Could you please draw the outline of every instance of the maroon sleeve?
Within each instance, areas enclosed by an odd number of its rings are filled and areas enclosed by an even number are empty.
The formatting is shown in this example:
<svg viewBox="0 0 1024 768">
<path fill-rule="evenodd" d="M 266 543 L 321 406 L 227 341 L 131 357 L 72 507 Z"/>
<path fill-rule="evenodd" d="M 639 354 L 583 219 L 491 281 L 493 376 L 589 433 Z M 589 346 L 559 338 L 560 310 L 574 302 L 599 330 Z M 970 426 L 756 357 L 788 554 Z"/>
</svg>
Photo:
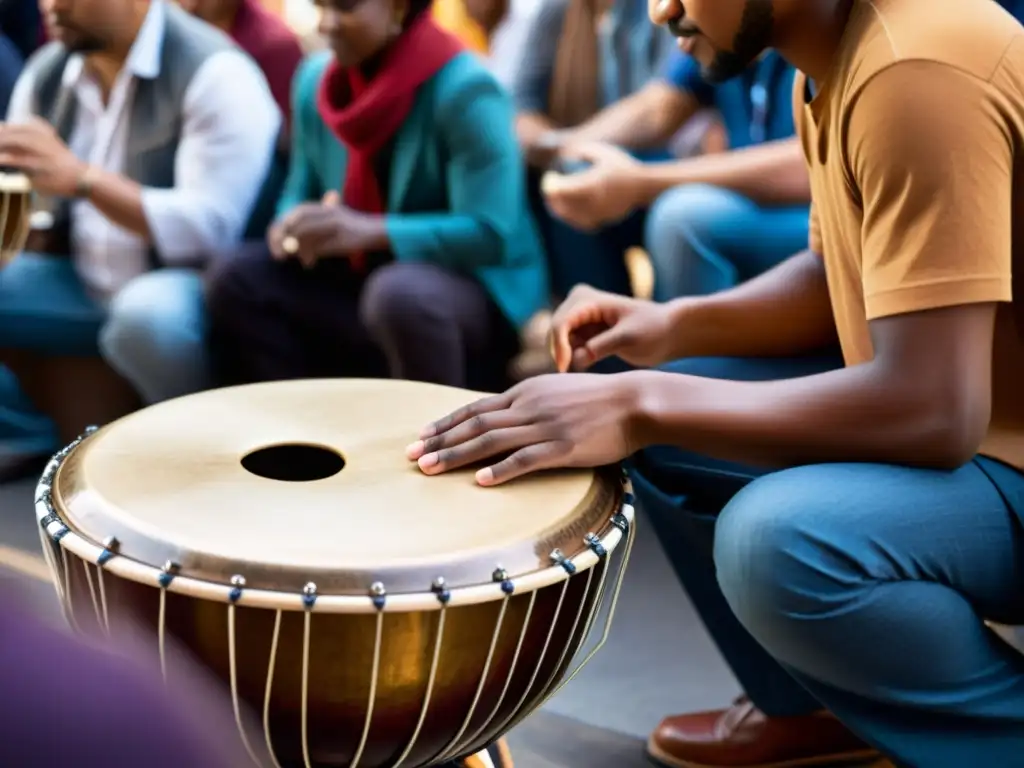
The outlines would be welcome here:
<svg viewBox="0 0 1024 768">
<path fill-rule="evenodd" d="M 277 103 L 287 125 L 291 124 L 291 88 L 294 75 L 304 55 L 298 39 L 288 31 L 287 35 L 283 33 L 269 41 L 258 62 L 266 76 L 274 99 Z"/>
</svg>

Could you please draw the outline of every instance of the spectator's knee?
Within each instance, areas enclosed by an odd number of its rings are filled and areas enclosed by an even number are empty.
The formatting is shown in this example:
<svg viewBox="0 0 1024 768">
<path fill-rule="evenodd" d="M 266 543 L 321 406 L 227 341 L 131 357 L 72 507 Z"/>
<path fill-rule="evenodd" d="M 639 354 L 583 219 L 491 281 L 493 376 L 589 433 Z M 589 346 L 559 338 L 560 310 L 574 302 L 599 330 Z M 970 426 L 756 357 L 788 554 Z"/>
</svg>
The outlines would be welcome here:
<svg viewBox="0 0 1024 768">
<path fill-rule="evenodd" d="M 168 272 L 155 272 L 135 279 L 119 292 L 111 302 L 107 319 L 100 332 L 99 345 L 101 353 L 113 367 L 143 390 L 142 394 L 149 400 L 162 399 L 151 393 L 159 389 L 158 381 L 183 379 L 188 372 L 183 369 L 200 368 L 204 338 L 201 286 L 198 275 L 173 275 Z"/>
<path fill-rule="evenodd" d="M 236 254 L 218 261 L 210 267 L 206 277 L 204 295 L 206 308 L 211 324 L 220 325 L 236 316 L 260 294 L 260 283 L 267 278 L 271 279 L 267 273 L 272 261 L 264 246 L 250 249 L 246 248 Z"/>
<path fill-rule="evenodd" d="M 729 194 L 720 188 L 705 184 L 691 184 L 671 188 L 660 195 L 650 207 L 645 226 L 645 236 L 649 249 L 652 245 L 670 242 L 691 241 L 699 238 L 704 227 L 720 209 L 722 194 Z"/>
<path fill-rule="evenodd" d="M 361 322 L 376 338 L 389 337 L 416 323 L 425 322 L 435 322 L 444 314 L 444 307 L 428 292 L 424 272 L 435 267 L 424 265 L 394 263 L 373 272 L 363 288 L 360 299 L 359 310 Z"/>
</svg>

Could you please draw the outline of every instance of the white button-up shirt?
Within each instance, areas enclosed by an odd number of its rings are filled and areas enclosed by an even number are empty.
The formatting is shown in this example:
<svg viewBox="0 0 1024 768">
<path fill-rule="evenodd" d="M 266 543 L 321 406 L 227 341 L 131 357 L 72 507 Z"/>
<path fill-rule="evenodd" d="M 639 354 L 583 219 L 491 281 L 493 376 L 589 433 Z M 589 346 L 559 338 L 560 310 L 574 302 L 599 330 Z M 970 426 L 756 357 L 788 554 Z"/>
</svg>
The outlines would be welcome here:
<svg viewBox="0 0 1024 768">
<path fill-rule="evenodd" d="M 182 130 L 175 161 L 175 186 L 169 189 L 143 188 L 142 203 L 154 245 L 166 263 L 193 261 L 239 241 L 268 171 L 282 120 L 263 74 L 247 54 L 236 48 L 211 55 L 198 69 L 184 94 Z M 112 173 L 123 173 L 132 101 L 138 80 L 159 77 L 166 18 L 165 0 L 154 0 L 106 102 L 101 87 L 87 70 L 83 55 L 71 55 L 62 77 L 62 87 L 72 90 L 77 106 L 69 144 L 76 157 Z M 112 222 L 88 201 L 78 200 L 71 205 L 74 262 L 85 285 L 101 299 L 108 298 L 131 279 L 149 269 L 149 242 Z M 32 116 L 34 84 L 29 73 L 18 80 L 8 108 L 9 122 L 24 122 Z"/>
</svg>

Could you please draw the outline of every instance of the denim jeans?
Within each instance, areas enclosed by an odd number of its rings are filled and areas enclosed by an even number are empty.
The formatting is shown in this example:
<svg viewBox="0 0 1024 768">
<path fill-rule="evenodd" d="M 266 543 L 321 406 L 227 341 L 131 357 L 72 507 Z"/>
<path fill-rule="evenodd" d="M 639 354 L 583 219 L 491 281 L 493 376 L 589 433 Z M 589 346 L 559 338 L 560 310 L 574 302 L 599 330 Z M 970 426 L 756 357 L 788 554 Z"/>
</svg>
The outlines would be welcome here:
<svg viewBox="0 0 1024 768">
<path fill-rule="evenodd" d="M 981 456 L 953 472 L 873 464 L 823 464 L 766 472 L 665 447 L 654 447 L 636 455 L 633 468 L 637 497 L 714 641 L 751 699 L 769 716 L 808 714 L 824 705 L 849 727 L 904 767 L 941 768 L 969 765 L 1016 766 L 1024 753 L 1024 657 L 987 627 L 984 620 L 1024 625 L 1024 473 Z M 669 370 L 724 379 L 769 380 L 812 374 L 838 365 L 837 358 L 825 356 L 801 360 L 695 359 L 669 365 Z"/>
<path fill-rule="evenodd" d="M 162 269 L 136 277 L 117 293 L 106 308 L 90 298 L 69 259 L 28 253 L 20 255 L 0 273 L 0 348 L 17 348 L 51 355 L 84 356 L 99 354 L 135 387 L 145 401 L 151 403 L 197 391 L 207 386 L 208 379 L 205 343 L 205 316 L 201 276 L 192 270 Z M 23 436 L 27 428 L 48 429 L 48 424 L 32 411 L 6 371 L 0 378 L 0 439 Z"/>
<path fill-rule="evenodd" d="M 645 228 L 645 246 L 650 256 L 655 277 L 654 299 L 664 301 L 686 295 L 703 295 L 726 289 L 766 271 L 791 255 L 807 247 L 809 220 L 808 206 L 764 207 L 735 192 L 708 185 L 694 184 L 673 188 L 660 195 L 648 212 Z"/>
</svg>

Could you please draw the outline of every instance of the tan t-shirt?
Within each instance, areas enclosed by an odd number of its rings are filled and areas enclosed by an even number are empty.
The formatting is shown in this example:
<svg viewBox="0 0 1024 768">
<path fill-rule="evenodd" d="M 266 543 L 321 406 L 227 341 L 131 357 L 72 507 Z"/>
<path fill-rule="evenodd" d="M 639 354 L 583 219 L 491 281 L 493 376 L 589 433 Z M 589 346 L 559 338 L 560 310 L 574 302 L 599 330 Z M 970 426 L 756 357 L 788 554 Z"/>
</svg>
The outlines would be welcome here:
<svg viewBox="0 0 1024 768">
<path fill-rule="evenodd" d="M 1024 29 L 992 0 L 855 0 L 836 62 L 809 104 L 805 77 L 796 78 L 794 108 L 797 127 L 809 165 L 813 198 L 810 248 L 823 255 L 838 332 L 847 366 L 862 363 L 874 356 L 867 322 L 876 318 L 967 303 L 999 302 L 993 357 L 993 408 L 989 431 L 981 451 L 1024 469 L 1024 227 L 1014 232 L 1015 221 L 1024 226 Z"/>
</svg>

